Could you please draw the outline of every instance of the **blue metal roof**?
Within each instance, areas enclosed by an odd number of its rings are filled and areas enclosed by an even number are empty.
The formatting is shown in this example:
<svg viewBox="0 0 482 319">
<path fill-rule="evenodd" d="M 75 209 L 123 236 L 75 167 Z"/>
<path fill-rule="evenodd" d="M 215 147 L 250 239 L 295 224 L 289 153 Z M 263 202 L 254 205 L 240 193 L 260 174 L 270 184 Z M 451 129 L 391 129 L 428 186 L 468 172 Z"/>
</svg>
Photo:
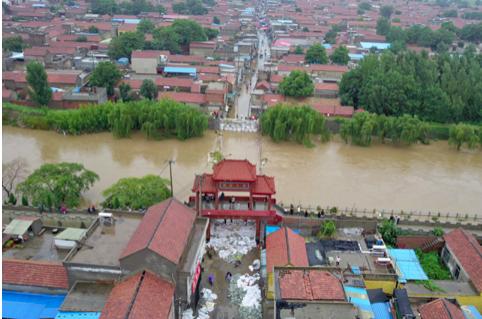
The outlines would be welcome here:
<svg viewBox="0 0 482 319">
<path fill-rule="evenodd" d="M 389 302 L 382 302 L 378 303 L 372 303 L 371 305 L 374 315 L 374 319 L 393 319 L 392 315 L 390 311 L 390 307 Z"/>
<path fill-rule="evenodd" d="M 195 75 L 197 71 L 196 68 L 184 67 L 165 67 L 164 70 L 164 72 L 169 73 L 176 73 L 191 74 Z"/>
<path fill-rule="evenodd" d="M 280 226 L 271 226 L 267 225 L 265 228 L 265 232 L 267 236 L 268 235 L 275 232 L 281 228 Z M 300 234 L 300 230 L 298 229 L 292 229 L 294 233 L 299 234 Z"/>
<path fill-rule="evenodd" d="M 368 316 L 362 316 L 363 318 L 367 317 L 368 318 L 373 318 L 373 311 L 371 307 L 366 289 L 362 288 L 355 287 L 349 286 L 344 286 L 345 293 L 349 302 L 353 304 L 358 308 L 364 313 Z"/>
<path fill-rule="evenodd" d="M 332 47 L 332 45 L 328 43 L 325 43 L 321 45 L 326 49 L 331 49 Z"/>
<path fill-rule="evenodd" d="M 351 60 L 355 60 L 356 61 L 360 60 L 364 58 L 364 55 L 362 54 L 350 53 L 348 54 Z"/>
<path fill-rule="evenodd" d="M 400 277 L 399 282 L 405 282 L 408 280 L 428 280 L 428 278 L 420 264 L 418 259 L 413 249 L 388 249 L 388 254 L 394 262 L 397 273 Z"/>
<path fill-rule="evenodd" d="M 60 306 L 65 298 L 65 294 L 57 295 L 39 294 L 2 290 L 2 317 L 6 318 L 21 319 L 33 319 L 54 318 L 56 315 Z"/>
<path fill-rule="evenodd" d="M 55 318 L 56 319 L 98 319 L 102 313 L 98 312 L 66 312 L 60 311 Z"/>
<path fill-rule="evenodd" d="M 390 43 L 380 42 L 360 42 L 361 47 L 364 49 L 370 49 L 374 47 L 375 48 L 378 50 L 384 50 L 390 48 Z"/>
<path fill-rule="evenodd" d="M 464 314 L 467 319 L 482 319 L 482 315 L 481 315 L 476 307 L 472 305 L 467 305 L 469 306 L 461 306 L 462 309 Z"/>
</svg>

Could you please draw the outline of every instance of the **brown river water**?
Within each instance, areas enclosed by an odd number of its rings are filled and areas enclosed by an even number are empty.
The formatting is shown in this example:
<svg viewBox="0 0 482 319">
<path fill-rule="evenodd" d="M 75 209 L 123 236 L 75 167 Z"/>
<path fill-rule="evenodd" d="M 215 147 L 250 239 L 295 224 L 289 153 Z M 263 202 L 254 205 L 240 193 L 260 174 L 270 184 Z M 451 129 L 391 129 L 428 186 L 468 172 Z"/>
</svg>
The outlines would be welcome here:
<svg viewBox="0 0 482 319">
<path fill-rule="evenodd" d="M 267 138 L 255 134 L 225 133 L 219 138 L 210 130 L 204 137 L 182 141 L 174 140 L 148 141 L 139 133 L 128 139 L 115 139 L 110 133 L 76 136 L 64 136 L 58 133 L 3 126 L 3 162 L 9 161 L 17 157 L 25 157 L 32 171 L 43 163 L 65 161 L 82 163 L 85 167 L 96 172 L 101 178 L 84 196 L 86 203 L 103 201 L 101 192 L 120 178 L 150 174 L 160 174 L 164 177 L 169 178 L 169 170 L 165 160 L 176 159 L 173 168 L 174 194 L 183 201 L 190 195 L 194 174 L 211 171 L 211 166 L 208 162 L 208 153 L 220 145 L 224 154 L 229 158 L 246 158 L 254 163 L 259 164 L 261 144 L 261 158 L 268 158 L 262 173 L 275 176 L 277 190 L 276 199 L 286 204 L 290 203 L 316 207 L 317 205 L 392 210 L 409 210 L 472 213 L 482 214 L 482 152 L 456 151 L 448 146 L 446 141 L 432 143 L 428 146 L 418 145 L 407 147 L 396 147 L 388 145 L 375 145 L 366 148 L 347 145 L 337 140 L 310 148 L 292 143 L 273 143 Z"/>
</svg>

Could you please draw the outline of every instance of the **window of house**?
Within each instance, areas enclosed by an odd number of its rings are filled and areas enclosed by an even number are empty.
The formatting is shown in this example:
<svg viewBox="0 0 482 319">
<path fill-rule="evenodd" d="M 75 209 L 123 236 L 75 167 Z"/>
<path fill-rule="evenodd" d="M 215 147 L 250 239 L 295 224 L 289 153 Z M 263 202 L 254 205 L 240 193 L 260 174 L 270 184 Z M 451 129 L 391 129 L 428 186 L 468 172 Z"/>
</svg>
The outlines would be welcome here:
<svg viewBox="0 0 482 319">
<path fill-rule="evenodd" d="M 443 261 L 444 261 L 445 264 L 448 264 L 450 259 L 450 254 L 449 252 L 445 247 L 442 251 L 442 256 L 441 256 Z"/>
<path fill-rule="evenodd" d="M 459 265 L 457 265 L 455 271 L 454 276 L 457 280 L 459 277 L 460 273 L 460 269 Z"/>
</svg>

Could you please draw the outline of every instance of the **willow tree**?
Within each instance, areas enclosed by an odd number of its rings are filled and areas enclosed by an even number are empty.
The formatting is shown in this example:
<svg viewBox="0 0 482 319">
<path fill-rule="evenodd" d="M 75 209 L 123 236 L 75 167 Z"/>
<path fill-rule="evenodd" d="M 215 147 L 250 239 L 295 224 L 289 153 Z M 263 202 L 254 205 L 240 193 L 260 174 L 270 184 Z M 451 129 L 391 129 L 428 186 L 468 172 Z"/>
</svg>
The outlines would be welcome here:
<svg viewBox="0 0 482 319">
<path fill-rule="evenodd" d="M 261 117 L 261 130 L 263 135 L 268 135 L 276 142 L 287 140 L 293 140 L 300 144 L 302 143 L 308 146 L 312 145 L 311 137 L 317 136 L 323 141 L 329 140 L 329 132 L 326 127 L 325 122 L 325 118 L 318 112 L 307 106 L 296 106 L 280 104 L 265 111 Z"/>
<path fill-rule="evenodd" d="M 474 126 L 466 124 L 458 123 L 460 124 L 454 125 L 450 128 L 449 135 L 449 144 L 455 146 L 458 151 L 464 144 L 470 149 L 474 149 L 479 141 L 478 133 Z M 482 136 L 479 132 L 480 138 Z M 478 129 L 482 131 L 482 128 Z"/>
</svg>

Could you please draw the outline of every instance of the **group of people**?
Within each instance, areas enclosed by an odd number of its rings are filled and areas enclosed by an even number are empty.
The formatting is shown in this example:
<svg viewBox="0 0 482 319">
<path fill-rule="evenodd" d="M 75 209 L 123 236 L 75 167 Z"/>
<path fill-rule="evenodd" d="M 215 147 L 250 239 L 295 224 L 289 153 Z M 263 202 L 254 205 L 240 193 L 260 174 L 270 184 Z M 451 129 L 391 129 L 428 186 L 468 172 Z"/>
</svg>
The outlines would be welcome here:
<svg viewBox="0 0 482 319">
<path fill-rule="evenodd" d="M 96 213 L 96 209 L 95 205 L 91 204 L 93 205 L 91 205 L 88 207 L 87 212 L 90 214 L 94 214 Z"/>
<path fill-rule="evenodd" d="M 215 279 L 215 278 L 214 274 L 211 273 L 208 277 L 208 281 L 211 287 L 213 287 Z M 225 281 L 229 283 L 231 280 L 233 276 L 231 272 L 228 271 L 225 276 Z"/>
</svg>

